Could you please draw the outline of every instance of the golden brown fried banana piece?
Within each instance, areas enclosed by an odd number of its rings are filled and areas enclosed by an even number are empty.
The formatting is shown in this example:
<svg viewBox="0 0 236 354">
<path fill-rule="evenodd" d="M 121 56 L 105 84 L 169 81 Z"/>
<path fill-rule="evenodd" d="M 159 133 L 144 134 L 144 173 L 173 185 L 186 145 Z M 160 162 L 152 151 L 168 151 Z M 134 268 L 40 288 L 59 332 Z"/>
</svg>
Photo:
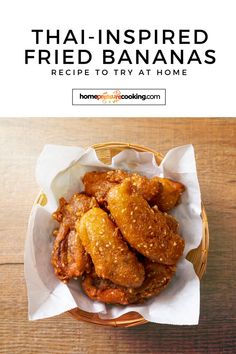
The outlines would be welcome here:
<svg viewBox="0 0 236 354">
<path fill-rule="evenodd" d="M 164 212 L 168 211 L 175 207 L 179 202 L 181 195 L 185 190 L 185 189 L 184 185 L 178 182 L 173 181 L 169 179 L 165 178 L 156 177 L 157 179 L 160 183 L 162 187 L 161 191 L 158 196 L 159 197 L 155 200 L 160 210 Z"/>
<path fill-rule="evenodd" d="M 91 273 L 84 275 L 82 282 L 82 286 L 86 294 L 93 300 L 100 301 L 105 303 L 127 305 L 127 304 L 142 303 L 146 300 L 150 298 L 159 294 L 167 285 L 171 279 L 175 271 L 175 266 L 168 266 L 160 264 L 145 260 L 144 264 L 145 270 L 145 279 L 142 285 L 138 288 L 127 288 L 116 285 L 110 281 L 102 279 L 98 277 L 94 270 Z"/>
<path fill-rule="evenodd" d="M 75 229 L 75 221 L 79 219 L 87 211 L 92 207 L 97 205 L 96 199 L 77 193 L 72 196 L 68 204 L 64 198 L 61 198 L 59 202 L 60 204 L 58 210 L 53 214 L 53 218 L 60 222 L 59 230 L 56 230 L 56 237 L 54 243 L 52 254 L 51 262 L 54 267 L 55 273 L 60 280 L 66 282 L 71 278 L 80 276 L 84 271 L 88 271 L 90 267 L 90 259 L 84 248 L 78 235 Z"/>
<path fill-rule="evenodd" d="M 99 208 L 93 208 L 83 215 L 79 223 L 77 223 L 77 229 L 83 245 L 91 257 L 97 274 L 102 278 L 108 279 L 116 284 L 129 287 L 139 287 L 142 283 L 144 279 L 144 269 L 142 265 L 137 259 L 135 254 L 131 251 L 126 243 L 123 239 L 118 229 L 108 216 L 106 212 Z"/>
<path fill-rule="evenodd" d="M 144 198 L 133 190 L 131 181 L 127 179 L 119 185 L 113 187 L 107 195 L 108 207 L 113 217 L 123 236 L 131 246 L 146 257 L 154 261 L 164 264 L 170 265 L 175 264 L 183 253 L 184 245 L 184 240 L 177 234 L 172 231 L 168 226 L 166 220 L 165 215 L 161 213 L 155 213 Z"/>
<path fill-rule="evenodd" d="M 130 178 L 133 186 L 136 188 L 137 193 L 142 195 L 144 199 L 148 201 L 152 205 L 157 204 L 161 211 L 168 211 L 176 206 L 179 202 L 182 193 L 184 192 L 185 188 L 181 183 L 173 181 L 167 178 L 155 177 L 149 179 L 136 173 L 129 173 L 119 170 L 114 170 L 110 171 L 104 172 L 95 171 L 86 173 L 83 179 L 83 181 L 85 188 L 85 193 L 96 198 L 99 204 L 106 205 L 106 198 L 107 194 L 112 187 L 123 182 L 125 178 Z"/>
<path fill-rule="evenodd" d="M 144 176 L 134 173 L 129 178 L 131 182 L 133 189 L 139 194 L 147 201 L 150 203 L 157 198 L 159 194 L 161 189 L 161 185 L 157 177 L 154 177 L 150 179 Z"/>
<path fill-rule="evenodd" d="M 62 220 L 68 224 L 69 224 L 73 229 L 75 225 L 75 221 L 79 218 L 86 212 L 90 209 L 95 206 L 99 206 L 95 199 L 87 196 L 83 193 L 75 193 L 68 202 L 63 198 L 59 198 L 59 206 L 57 210 L 52 215 L 53 218 L 59 222 L 63 221 Z"/>
<path fill-rule="evenodd" d="M 54 245 L 51 262 L 54 267 L 55 273 L 59 279 L 65 282 L 74 277 L 77 277 L 83 274 L 84 271 L 88 271 L 90 267 L 90 262 L 89 257 L 82 245 L 81 241 L 78 235 L 75 230 L 70 230 L 68 226 L 62 222 L 60 226 L 58 234 L 55 240 Z"/>
<path fill-rule="evenodd" d="M 129 173 L 119 170 L 113 170 L 106 172 L 97 172 L 95 171 L 86 173 L 83 180 L 85 191 L 88 195 L 96 197 L 97 201 L 102 205 L 106 205 L 106 198 L 107 194 L 111 188 L 115 185 L 122 183 L 123 179 L 129 178 L 132 184 L 140 195 L 149 202 L 156 199 L 161 189 L 161 185 L 156 177 L 149 179 L 147 177 L 134 173 Z"/>
<path fill-rule="evenodd" d="M 84 176 L 82 180 L 85 188 L 85 193 L 89 195 L 89 196 L 93 196 L 97 199 L 98 203 L 103 204 L 105 203 L 107 193 L 110 189 L 113 186 L 122 182 L 129 174 L 123 171 L 119 170 L 110 171 L 102 172 L 97 171 L 87 172 Z"/>
<path fill-rule="evenodd" d="M 150 298 L 159 294 L 168 284 L 172 278 L 176 270 L 175 265 L 167 265 L 156 263 L 146 259 L 144 263 L 146 277 L 141 287 L 129 292 L 129 303 L 142 303 L 146 300 Z"/>
<path fill-rule="evenodd" d="M 128 288 L 122 287 L 111 282 L 110 280 L 100 278 L 94 271 L 88 274 L 84 274 L 82 280 L 82 287 L 84 291 L 88 296 L 90 298 L 95 301 L 98 301 L 110 304 L 118 304 L 125 305 L 129 304 L 127 293 Z"/>
</svg>

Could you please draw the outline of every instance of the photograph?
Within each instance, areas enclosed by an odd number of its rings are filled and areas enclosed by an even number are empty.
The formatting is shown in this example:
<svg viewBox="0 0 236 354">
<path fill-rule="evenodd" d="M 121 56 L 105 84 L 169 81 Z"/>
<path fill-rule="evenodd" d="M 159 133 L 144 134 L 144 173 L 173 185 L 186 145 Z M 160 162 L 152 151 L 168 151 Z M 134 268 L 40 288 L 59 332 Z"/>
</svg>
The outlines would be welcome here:
<svg viewBox="0 0 236 354">
<path fill-rule="evenodd" d="M 20 118 L 16 119 L 1 119 L 1 180 L 2 184 L 1 231 L 1 314 L 2 352 L 28 353 L 56 353 L 62 350 L 66 353 L 144 353 L 147 347 L 150 353 L 233 352 L 235 325 L 234 317 L 235 299 L 235 239 L 236 123 L 236 119 L 212 118 L 156 118 L 102 118 L 59 118 Z M 109 131 L 110 142 L 106 140 Z"/>
</svg>

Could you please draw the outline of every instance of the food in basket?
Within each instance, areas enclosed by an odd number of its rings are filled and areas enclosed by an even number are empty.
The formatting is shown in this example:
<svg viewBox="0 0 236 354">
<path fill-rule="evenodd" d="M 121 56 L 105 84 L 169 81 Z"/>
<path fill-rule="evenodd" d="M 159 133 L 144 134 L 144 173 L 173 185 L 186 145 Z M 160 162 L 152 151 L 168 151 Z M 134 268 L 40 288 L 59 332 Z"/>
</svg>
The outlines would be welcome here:
<svg viewBox="0 0 236 354">
<path fill-rule="evenodd" d="M 143 263 L 146 275 L 143 283 L 140 287 L 136 288 L 128 287 L 123 287 L 116 284 L 106 279 L 99 277 L 93 269 L 89 274 L 84 274 L 82 282 L 82 286 L 86 294 L 93 300 L 100 301 L 105 303 L 126 305 L 136 303 L 141 303 L 150 298 L 157 295 L 167 286 L 173 275 L 176 269 L 175 266 L 169 266 L 150 261 L 146 259 L 142 261 Z"/>
<path fill-rule="evenodd" d="M 60 199 L 59 207 L 55 213 L 53 213 L 53 218 L 59 222 L 59 228 L 53 232 L 56 237 L 52 255 L 52 262 L 56 274 L 61 281 L 66 281 L 73 277 L 77 277 L 83 274 L 85 270 L 89 270 L 91 262 L 89 257 L 82 245 L 80 238 L 75 229 L 75 222 L 80 219 L 82 215 L 92 208 L 98 205 L 95 199 L 82 194 L 75 193 L 68 203 L 64 198 Z"/>
<path fill-rule="evenodd" d="M 66 283 L 72 278 L 82 276 L 82 287 L 87 295 L 92 299 L 112 304 L 125 304 L 140 303 L 156 295 L 166 287 L 175 272 L 176 264 L 183 253 L 184 241 L 178 233 L 178 221 L 166 212 L 177 205 L 185 188 L 182 184 L 165 178 L 155 177 L 151 179 L 140 175 L 119 170 L 104 172 L 95 171 L 86 173 L 83 179 L 85 191 L 73 195 L 69 202 L 61 197 L 59 207 L 52 217 L 59 222 L 59 228 L 54 231 L 55 238 L 52 256 L 52 263 L 57 277 Z"/>
<path fill-rule="evenodd" d="M 112 170 L 114 171 L 100 172 L 95 171 L 86 173 L 83 179 L 86 194 L 95 197 L 99 204 L 106 205 L 106 200 L 107 194 L 112 187 L 121 183 L 125 178 L 130 178 L 133 186 L 134 186 L 139 194 L 152 205 L 157 205 L 161 211 L 168 211 L 175 207 L 178 203 L 181 195 L 184 191 L 184 186 L 180 183 L 164 178 L 156 177 L 149 179 L 136 173 L 130 174 L 124 171 L 118 170 Z"/>
<path fill-rule="evenodd" d="M 118 285 L 129 287 L 140 287 L 144 280 L 144 267 L 138 260 L 134 252 L 130 250 L 127 244 L 123 239 L 121 233 L 105 211 L 99 208 L 93 208 L 83 215 L 79 223 L 78 222 L 77 233 L 78 233 L 83 245 L 88 253 L 91 257 L 97 275 L 104 279 L 108 279 Z"/>
<path fill-rule="evenodd" d="M 119 185 L 112 188 L 107 195 L 108 207 L 113 217 L 123 236 L 132 247 L 144 256 L 153 261 L 163 264 L 171 265 L 176 263 L 183 252 L 184 246 L 184 240 L 170 229 L 166 221 L 166 217 L 163 213 L 154 211 L 128 178 Z"/>
</svg>

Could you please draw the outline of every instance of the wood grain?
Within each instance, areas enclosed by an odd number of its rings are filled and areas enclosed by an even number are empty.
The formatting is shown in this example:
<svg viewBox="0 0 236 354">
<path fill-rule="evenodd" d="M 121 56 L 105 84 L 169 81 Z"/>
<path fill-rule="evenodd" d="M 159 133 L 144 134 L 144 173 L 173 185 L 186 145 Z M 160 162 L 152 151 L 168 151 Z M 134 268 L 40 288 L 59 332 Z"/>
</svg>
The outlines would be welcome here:
<svg viewBox="0 0 236 354">
<path fill-rule="evenodd" d="M 115 118 L 111 119 L 90 118 L 84 119 L 26 119 L 0 119 L 0 181 L 1 185 L 0 222 L 0 353 L 147 353 L 236 353 L 236 300 L 235 296 L 236 282 L 236 138 L 236 120 L 232 119 L 124 119 Z M 37 157 L 46 143 L 88 146 L 92 144 L 111 140 L 142 144 L 164 153 L 172 147 L 192 143 L 195 147 L 199 179 L 202 193 L 202 198 L 207 210 L 210 229 L 210 247 L 207 272 L 201 283 L 201 314 L 199 326 L 173 326 L 149 324 L 135 328 L 125 329 L 106 328 L 76 321 L 65 314 L 54 318 L 33 322 L 27 321 L 27 302 L 22 263 L 27 222 L 32 204 L 38 192 L 38 187 L 35 181 L 34 172 Z"/>
</svg>

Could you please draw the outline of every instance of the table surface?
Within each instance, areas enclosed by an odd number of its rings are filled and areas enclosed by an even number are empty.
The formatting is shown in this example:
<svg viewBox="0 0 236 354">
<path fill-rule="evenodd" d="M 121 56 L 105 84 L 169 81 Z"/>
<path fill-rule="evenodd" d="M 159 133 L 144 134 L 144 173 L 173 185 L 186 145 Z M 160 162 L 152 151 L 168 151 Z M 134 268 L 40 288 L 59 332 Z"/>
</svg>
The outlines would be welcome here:
<svg viewBox="0 0 236 354">
<path fill-rule="evenodd" d="M 0 183 L 1 187 L 0 216 L 0 353 L 92 353 L 236 353 L 236 346 L 236 197 L 236 119 L 144 119 L 94 118 L 79 119 L 23 118 L 21 119 L 0 119 Z M 23 256 L 28 217 L 34 200 L 39 190 L 34 175 L 36 160 L 45 143 L 86 146 L 105 141 L 121 141 L 145 145 L 163 153 L 172 147 L 192 143 L 195 148 L 198 172 L 203 201 L 208 215 L 210 231 L 210 246 L 207 271 L 201 282 L 201 311 L 199 326 L 177 326 L 149 324 L 127 329 L 102 327 L 77 321 L 65 314 L 53 318 L 31 322 L 27 318 L 27 298 L 23 270 Z"/>
</svg>

